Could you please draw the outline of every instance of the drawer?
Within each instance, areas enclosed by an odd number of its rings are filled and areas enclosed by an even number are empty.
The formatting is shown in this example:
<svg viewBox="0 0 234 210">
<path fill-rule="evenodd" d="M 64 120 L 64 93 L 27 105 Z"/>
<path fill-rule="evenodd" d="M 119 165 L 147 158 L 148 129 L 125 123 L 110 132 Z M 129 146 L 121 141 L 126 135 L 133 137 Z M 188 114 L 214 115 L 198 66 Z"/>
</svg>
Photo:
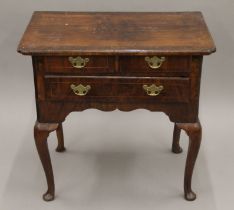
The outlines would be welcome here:
<svg viewBox="0 0 234 210">
<path fill-rule="evenodd" d="M 71 73 L 83 75 L 89 75 L 96 74 L 94 75 L 113 73 L 115 70 L 115 57 L 109 56 L 50 56 L 52 57 L 48 56 L 44 58 L 44 64 L 45 72 L 48 73 L 61 73 L 65 74 L 67 73 L 71 74 Z"/>
<path fill-rule="evenodd" d="M 171 103 L 172 102 L 185 103 L 189 102 L 189 98 L 190 82 L 189 78 L 152 78 L 148 79 L 142 78 L 104 78 L 100 77 L 92 78 L 66 77 L 45 77 L 46 87 L 46 95 L 47 99 L 54 100 L 66 100 L 64 101 L 73 100 L 82 101 L 94 99 L 107 98 L 107 103 L 109 99 L 126 100 L 126 102 L 132 98 L 139 100 L 143 100 L 155 102 Z"/>
<path fill-rule="evenodd" d="M 189 56 L 169 56 L 165 57 L 161 56 L 121 56 L 120 59 L 120 72 L 125 75 L 133 75 L 138 76 L 136 75 L 143 76 L 147 75 L 162 76 L 188 76 L 188 74 L 190 70 L 190 63 L 191 57 Z"/>
</svg>

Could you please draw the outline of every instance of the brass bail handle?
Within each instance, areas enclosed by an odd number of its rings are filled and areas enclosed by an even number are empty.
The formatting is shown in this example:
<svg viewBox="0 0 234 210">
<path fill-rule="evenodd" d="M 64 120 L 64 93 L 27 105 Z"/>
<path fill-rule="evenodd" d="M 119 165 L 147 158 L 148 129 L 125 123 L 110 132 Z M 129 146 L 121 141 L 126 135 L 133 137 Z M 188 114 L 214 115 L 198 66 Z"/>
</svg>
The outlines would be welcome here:
<svg viewBox="0 0 234 210">
<path fill-rule="evenodd" d="M 149 67 L 153 69 L 157 69 L 160 68 L 164 61 L 166 60 L 165 57 L 159 57 L 155 56 L 151 57 L 151 58 L 147 56 L 146 58 L 145 56 L 145 61 L 148 63 Z"/>
<path fill-rule="evenodd" d="M 145 91 L 147 94 L 147 95 L 151 96 L 155 96 L 159 95 L 164 88 L 162 85 L 158 86 L 157 86 L 154 84 L 153 84 L 149 86 L 148 85 L 144 85 L 142 86 Z"/>
<path fill-rule="evenodd" d="M 71 63 L 74 68 L 80 68 L 78 69 L 85 67 L 88 62 L 89 62 L 89 58 L 83 58 L 79 56 L 74 58 L 73 57 L 69 57 L 68 59 L 70 63 Z"/>
<path fill-rule="evenodd" d="M 91 86 L 89 85 L 85 86 L 81 84 L 77 85 L 77 86 L 73 84 L 71 84 L 70 87 L 73 91 L 74 93 L 75 94 L 79 96 L 84 96 L 88 93 L 91 88 Z"/>
</svg>

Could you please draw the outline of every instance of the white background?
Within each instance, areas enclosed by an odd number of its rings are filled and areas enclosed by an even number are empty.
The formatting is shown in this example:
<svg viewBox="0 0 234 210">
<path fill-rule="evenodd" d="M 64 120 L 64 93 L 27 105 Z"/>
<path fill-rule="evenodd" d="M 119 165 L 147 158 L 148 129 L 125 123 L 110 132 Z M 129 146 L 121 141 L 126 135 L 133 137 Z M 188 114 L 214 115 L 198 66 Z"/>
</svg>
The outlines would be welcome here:
<svg viewBox="0 0 234 210">
<path fill-rule="evenodd" d="M 99 0 L 95 1 L 87 0 L 43 0 L 39 1 L 29 0 L 0 0 L 0 7 L 0 176 L 0 210 L 65 209 L 97 210 L 158 209 L 187 209 L 224 210 L 233 209 L 234 189 L 234 111 L 234 0 L 138 0 L 134 1 L 118 0 Z M 200 119 L 203 126 L 203 140 L 193 177 L 193 187 L 198 196 L 197 200 L 193 202 L 188 202 L 183 199 L 183 175 L 188 142 L 187 136 L 183 133 L 181 137 L 184 153 L 177 155 L 170 152 L 172 137 L 173 125 L 164 114 L 140 110 L 125 113 L 120 111 L 106 112 L 91 110 L 74 113 L 68 116 L 64 125 L 65 142 L 67 149 L 67 153 L 59 154 L 54 151 L 56 144 L 55 134 L 50 134 L 49 143 L 55 176 L 56 190 L 56 199 L 52 202 L 42 202 L 41 195 L 46 189 L 46 183 L 43 171 L 35 147 L 33 137 L 33 126 L 36 119 L 32 68 L 30 57 L 22 56 L 16 52 L 17 45 L 34 10 L 100 11 L 202 11 L 217 46 L 217 53 L 204 58 L 200 103 Z"/>
</svg>

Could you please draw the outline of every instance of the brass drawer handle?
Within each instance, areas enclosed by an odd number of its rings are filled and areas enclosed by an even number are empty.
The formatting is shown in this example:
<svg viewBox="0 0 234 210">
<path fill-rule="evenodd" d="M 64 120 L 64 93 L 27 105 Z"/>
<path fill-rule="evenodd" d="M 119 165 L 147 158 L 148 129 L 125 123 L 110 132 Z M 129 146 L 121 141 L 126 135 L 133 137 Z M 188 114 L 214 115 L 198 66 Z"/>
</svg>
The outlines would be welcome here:
<svg viewBox="0 0 234 210">
<path fill-rule="evenodd" d="M 91 87 L 90 85 L 84 86 L 81 84 L 80 84 L 77 86 L 73 84 L 72 83 L 70 87 L 76 95 L 80 96 L 84 96 L 88 93 L 91 88 Z"/>
<path fill-rule="evenodd" d="M 149 67 L 153 69 L 157 69 L 160 68 L 164 61 L 166 60 L 165 57 L 159 57 L 155 56 L 151 57 L 151 58 L 147 56 L 146 58 L 145 56 L 145 61 L 148 63 Z"/>
<path fill-rule="evenodd" d="M 164 88 L 162 85 L 158 86 L 157 86 L 154 84 L 153 84 L 149 86 L 148 85 L 144 85 L 142 86 L 145 91 L 147 94 L 147 95 L 151 96 L 155 96 L 159 95 Z"/>
<path fill-rule="evenodd" d="M 83 58 L 79 56 L 74 58 L 73 57 L 69 57 L 68 59 L 70 63 L 71 63 L 74 68 L 80 68 L 78 69 L 85 67 L 85 65 L 89 62 L 89 58 Z"/>
</svg>

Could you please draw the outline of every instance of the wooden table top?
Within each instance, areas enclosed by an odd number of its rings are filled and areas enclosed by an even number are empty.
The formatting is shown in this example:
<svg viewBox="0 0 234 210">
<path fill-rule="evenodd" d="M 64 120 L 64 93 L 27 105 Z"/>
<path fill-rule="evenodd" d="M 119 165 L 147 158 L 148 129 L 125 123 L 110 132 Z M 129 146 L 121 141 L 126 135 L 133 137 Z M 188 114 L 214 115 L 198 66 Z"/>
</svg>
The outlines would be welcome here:
<svg viewBox="0 0 234 210">
<path fill-rule="evenodd" d="M 28 55 L 71 55 L 76 54 L 91 55 L 147 55 L 151 54 L 166 55 L 183 55 L 181 54 L 204 55 L 209 54 L 216 51 L 214 43 L 202 16 L 201 12 L 173 12 L 161 13 L 151 12 L 149 13 L 123 12 L 34 12 L 31 20 L 24 34 L 18 47 L 18 52 Z"/>
</svg>

